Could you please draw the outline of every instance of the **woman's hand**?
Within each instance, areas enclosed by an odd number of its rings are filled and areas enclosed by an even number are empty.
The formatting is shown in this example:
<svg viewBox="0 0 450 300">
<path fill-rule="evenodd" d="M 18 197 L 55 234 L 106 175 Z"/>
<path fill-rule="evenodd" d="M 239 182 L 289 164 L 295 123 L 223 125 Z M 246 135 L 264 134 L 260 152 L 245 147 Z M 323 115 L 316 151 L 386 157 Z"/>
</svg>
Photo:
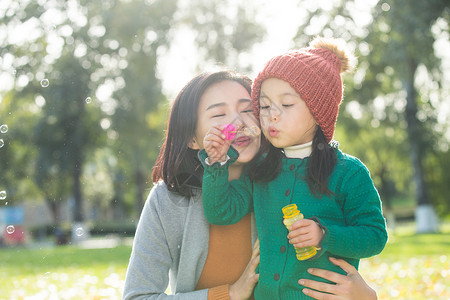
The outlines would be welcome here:
<svg viewBox="0 0 450 300">
<path fill-rule="evenodd" d="M 338 274 L 338 273 L 326 270 L 313 268 L 309 269 L 308 272 L 313 275 L 323 278 L 336 283 L 337 284 L 332 284 L 314 281 L 315 280 L 300 279 L 298 283 L 308 288 L 303 289 L 303 293 L 315 299 L 322 300 L 331 300 L 338 299 L 353 300 L 357 299 L 358 300 L 362 299 L 367 300 L 376 300 L 377 298 L 376 292 L 367 284 L 355 268 L 344 260 L 330 257 L 330 261 L 344 270 L 348 274 L 346 275 Z M 310 289 L 312 289 L 318 290 L 316 291 Z"/>
<path fill-rule="evenodd" d="M 255 271 L 260 262 L 259 239 L 257 239 L 253 247 L 251 259 L 243 273 L 239 279 L 229 287 L 230 300 L 251 299 L 254 288 L 259 278 L 259 274 L 256 274 Z"/>
<path fill-rule="evenodd" d="M 212 164 L 216 162 L 224 162 L 227 156 L 227 152 L 231 144 L 231 141 L 225 139 L 226 137 L 222 130 L 223 125 L 215 125 L 207 132 L 204 138 L 203 143 L 205 150 L 208 155 L 208 164 Z"/>
</svg>

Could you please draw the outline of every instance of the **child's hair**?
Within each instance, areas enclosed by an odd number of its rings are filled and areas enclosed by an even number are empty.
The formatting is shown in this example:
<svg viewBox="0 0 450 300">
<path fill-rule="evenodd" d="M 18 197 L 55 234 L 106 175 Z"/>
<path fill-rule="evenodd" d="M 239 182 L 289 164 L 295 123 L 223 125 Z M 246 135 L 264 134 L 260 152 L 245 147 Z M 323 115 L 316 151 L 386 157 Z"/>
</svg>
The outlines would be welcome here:
<svg viewBox="0 0 450 300">
<path fill-rule="evenodd" d="M 175 192 L 187 197 L 192 195 L 192 187 L 201 188 L 201 184 L 203 173 L 203 168 L 197 157 L 198 150 L 193 150 L 188 147 L 189 143 L 195 135 L 197 126 L 198 116 L 198 108 L 200 99 L 206 90 L 214 84 L 224 81 L 233 81 L 242 85 L 250 94 L 251 90 L 251 79 L 246 76 L 230 71 L 226 70 L 212 73 L 203 73 L 198 75 L 189 82 L 179 93 L 173 103 L 170 114 L 165 138 L 153 170 L 152 177 L 153 183 L 161 179 L 166 183 L 167 187 L 170 191 Z"/>
<path fill-rule="evenodd" d="M 252 104 L 255 115 L 259 118 L 260 105 L 259 101 L 261 86 L 263 81 L 270 78 L 277 78 L 288 82 L 305 102 L 318 125 L 312 144 L 312 152 L 308 162 L 307 176 L 306 180 L 312 193 L 317 196 L 324 194 L 333 194 L 328 188 L 328 177 L 332 172 L 337 160 L 336 151 L 329 144 L 333 137 L 340 104 L 343 97 L 343 86 L 340 74 L 351 70 L 355 59 L 353 55 L 335 39 L 328 39 L 317 37 L 310 43 L 309 47 L 290 51 L 269 60 L 254 81 L 252 89 Z M 250 174 L 251 178 L 256 181 L 270 181 L 277 177 L 281 169 L 282 149 L 276 148 L 263 138 L 260 153 L 251 163 Z"/>
</svg>

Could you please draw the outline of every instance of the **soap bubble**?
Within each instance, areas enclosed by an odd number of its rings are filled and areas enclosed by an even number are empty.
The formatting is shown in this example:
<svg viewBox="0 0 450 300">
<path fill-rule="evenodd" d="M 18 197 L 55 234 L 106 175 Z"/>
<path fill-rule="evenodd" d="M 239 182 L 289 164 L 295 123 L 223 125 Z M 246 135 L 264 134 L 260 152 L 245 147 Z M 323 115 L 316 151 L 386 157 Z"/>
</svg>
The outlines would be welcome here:
<svg viewBox="0 0 450 300">
<path fill-rule="evenodd" d="M 6 191 L 0 191 L 0 200 L 2 200 L 6 199 Z"/>
<path fill-rule="evenodd" d="M 79 237 L 83 235 L 84 233 L 84 229 L 82 227 L 78 227 L 75 231 L 75 234 Z"/>
<path fill-rule="evenodd" d="M 13 234 L 15 231 L 15 227 L 12 225 L 10 225 L 6 227 L 6 230 L 8 234 Z"/>
<path fill-rule="evenodd" d="M 4 140 L 2 139 L 0 139 L 0 147 L 1 149 L 4 145 Z"/>
<path fill-rule="evenodd" d="M 87 104 L 88 102 L 88 104 L 92 102 L 92 98 L 91 97 L 87 97 L 85 100 Z"/>
<path fill-rule="evenodd" d="M 8 126 L 5 124 L 4 124 L 0 126 L 0 132 L 2 133 L 6 133 L 8 130 Z"/>
<path fill-rule="evenodd" d="M 44 87 L 48 87 L 49 85 L 49 80 L 47 79 L 42 79 L 40 82 L 41 86 Z"/>
</svg>

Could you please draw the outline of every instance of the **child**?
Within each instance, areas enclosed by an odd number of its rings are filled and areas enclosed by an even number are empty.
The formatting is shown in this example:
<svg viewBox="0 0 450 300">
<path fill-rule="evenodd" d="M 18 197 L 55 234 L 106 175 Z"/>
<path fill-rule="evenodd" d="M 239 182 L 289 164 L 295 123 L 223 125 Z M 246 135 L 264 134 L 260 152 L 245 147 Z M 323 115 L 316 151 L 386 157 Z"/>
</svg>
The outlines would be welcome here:
<svg viewBox="0 0 450 300">
<path fill-rule="evenodd" d="M 257 76 L 252 86 L 252 104 L 256 115 L 260 120 L 263 137 L 262 154 L 254 165 L 238 180 L 227 181 L 228 166 L 235 161 L 237 154 L 226 139 L 222 131 L 224 124 L 214 126 L 204 138 L 204 149 L 198 154 L 205 168 L 203 184 L 203 206 L 208 221 L 214 224 L 233 224 L 249 212 L 249 202 L 253 203 L 260 242 L 260 280 L 255 290 L 255 299 L 312 299 L 302 293 L 298 278 L 312 278 L 307 271 L 310 267 L 323 268 L 336 272 L 343 273 L 329 261 L 329 257 L 341 257 L 357 268 L 360 258 L 372 256 L 381 252 L 387 242 L 387 234 L 378 193 L 364 164 L 356 158 L 341 152 L 332 140 L 343 91 L 343 86 L 340 73 L 350 70 L 352 56 L 333 39 L 315 38 L 308 48 L 288 52 L 271 59 Z M 306 218 L 291 225 L 289 233 L 283 223 L 282 207 L 295 203 Z M 320 251 L 312 258 L 304 261 L 297 260 L 294 247 L 314 246 Z"/>
</svg>

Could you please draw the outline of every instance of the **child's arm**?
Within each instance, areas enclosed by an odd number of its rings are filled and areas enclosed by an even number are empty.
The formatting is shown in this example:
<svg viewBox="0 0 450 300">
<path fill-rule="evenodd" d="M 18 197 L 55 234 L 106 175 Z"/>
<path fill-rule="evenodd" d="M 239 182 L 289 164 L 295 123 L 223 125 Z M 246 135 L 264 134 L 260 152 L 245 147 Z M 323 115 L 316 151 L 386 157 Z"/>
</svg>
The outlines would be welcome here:
<svg viewBox="0 0 450 300">
<path fill-rule="evenodd" d="M 238 180 L 228 181 L 228 166 L 238 159 L 239 153 L 225 141 L 221 141 L 221 132 L 212 128 L 205 137 L 204 142 L 205 149 L 199 152 L 199 158 L 204 167 L 202 187 L 203 191 L 203 202 L 204 212 L 207 219 L 211 224 L 224 225 L 233 224 L 239 221 L 252 210 L 252 186 L 250 181 L 247 176 L 243 176 Z M 228 156 L 229 160 L 224 162 L 224 158 Z M 228 150 L 224 152 L 223 149 Z"/>
<path fill-rule="evenodd" d="M 335 225 L 324 220 L 323 224 L 326 228 L 326 233 L 321 245 L 326 250 L 336 255 L 353 258 L 360 258 L 369 257 L 380 253 L 384 248 L 388 238 L 384 216 L 383 218 L 380 198 L 367 169 L 358 159 L 355 163 L 359 165 L 354 172 L 347 174 L 342 184 L 338 195 L 346 225 Z"/>
<path fill-rule="evenodd" d="M 304 219 L 294 223 L 288 236 L 292 244 L 296 247 L 318 246 L 335 255 L 352 258 L 360 258 L 369 257 L 380 253 L 383 249 L 387 241 L 387 234 L 385 220 L 382 214 L 381 206 L 381 202 L 377 191 L 373 184 L 368 171 L 363 164 L 358 161 L 355 163 L 360 164 L 351 174 L 346 174 L 343 182 L 336 196 L 336 201 L 340 202 L 345 221 L 345 225 L 338 225 L 329 218 L 325 219 L 315 218 L 324 227 L 324 231 L 312 220 Z"/>
</svg>

